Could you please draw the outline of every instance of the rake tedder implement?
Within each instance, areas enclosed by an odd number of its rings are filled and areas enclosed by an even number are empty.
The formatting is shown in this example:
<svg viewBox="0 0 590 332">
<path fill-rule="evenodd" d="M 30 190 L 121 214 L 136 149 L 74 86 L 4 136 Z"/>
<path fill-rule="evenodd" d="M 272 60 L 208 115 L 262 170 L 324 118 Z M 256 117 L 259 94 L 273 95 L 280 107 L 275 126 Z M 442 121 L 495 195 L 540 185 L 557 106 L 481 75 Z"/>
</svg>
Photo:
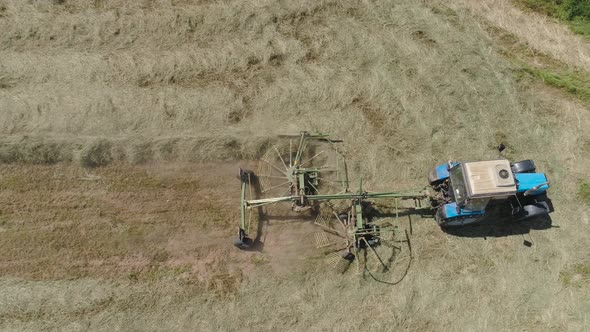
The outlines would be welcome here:
<svg viewBox="0 0 590 332">
<path fill-rule="evenodd" d="M 404 258 L 409 258 L 407 268 L 412 257 L 409 233 L 399 228 L 399 218 L 402 214 L 411 216 L 411 209 L 430 210 L 435 219 L 442 228 L 458 227 L 482 222 L 487 215 L 486 208 L 490 201 L 506 202 L 514 221 L 547 217 L 554 209 L 547 195 L 549 183 L 545 174 L 536 172 L 536 167 L 531 159 L 512 163 L 505 159 L 470 162 L 451 161 L 434 167 L 428 175 L 429 188 L 408 193 L 398 192 L 368 192 L 363 189 L 361 178 L 357 191 L 350 191 L 345 160 L 336 145 L 342 141 L 331 139 L 328 134 L 302 132 L 298 135 L 286 136 L 288 140 L 281 146 L 272 145 L 261 159 L 256 172 L 240 169 L 241 189 L 241 221 L 236 246 L 246 250 L 257 243 L 248 236 L 256 212 L 260 217 L 265 206 L 281 203 L 291 203 L 292 210 L 299 212 L 309 210 L 316 216 L 315 223 L 320 230 L 314 237 L 316 247 L 322 250 L 328 262 L 342 271 L 347 271 L 352 262 L 357 262 L 358 271 L 368 274 L 374 279 L 388 283 L 395 283 L 391 277 L 394 264 Z M 505 146 L 501 143 L 498 149 L 501 154 Z"/>
<path fill-rule="evenodd" d="M 312 210 L 316 216 L 315 223 L 320 230 L 314 236 L 316 247 L 321 250 L 326 257 L 326 261 L 342 272 L 346 271 L 352 263 L 356 262 L 358 271 L 365 272 L 376 280 L 392 280 L 385 277 L 391 272 L 394 264 L 402 257 L 411 257 L 411 247 L 409 235 L 399 227 L 399 218 L 405 209 L 422 208 L 423 200 L 428 197 L 424 190 L 409 193 L 395 192 L 364 192 L 361 179 L 355 192 L 350 191 L 345 161 L 335 145 L 341 141 L 331 139 L 328 134 L 302 132 L 298 135 L 287 137 L 289 141 L 280 146 L 271 146 L 259 162 L 257 173 L 240 168 L 239 177 L 241 181 L 241 219 L 238 237 L 234 245 L 242 249 L 252 248 L 255 241 L 249 237 L 255 213 L 259 213 L 262 207 L 279 203 L 291 203 L 292 210 L 297 212 Z M 412 201 L 411 207 L 407 207 L 407 201 Z M 406 256 L 401 254 L 406 248 Z"/>
</svg>

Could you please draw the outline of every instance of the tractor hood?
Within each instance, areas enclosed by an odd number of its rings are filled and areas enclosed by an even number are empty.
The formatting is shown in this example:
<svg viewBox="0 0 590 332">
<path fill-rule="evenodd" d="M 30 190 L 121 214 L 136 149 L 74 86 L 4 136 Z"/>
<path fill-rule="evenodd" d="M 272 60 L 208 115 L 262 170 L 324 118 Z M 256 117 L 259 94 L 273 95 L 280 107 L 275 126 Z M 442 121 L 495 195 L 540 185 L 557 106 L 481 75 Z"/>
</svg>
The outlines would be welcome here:
<svg viewBox="0 0 590 332">
<path fill-rule="evenodd" d="M 506 196 L 515 194 L 517 190 L 515 180 L 508 160 L 489 160 L 491 161 L 469 162 L 462 164 L 465 183 L 467 191 L 467 196 L 471 198 L 486 197 L 491 197 Z"/>
</svg>

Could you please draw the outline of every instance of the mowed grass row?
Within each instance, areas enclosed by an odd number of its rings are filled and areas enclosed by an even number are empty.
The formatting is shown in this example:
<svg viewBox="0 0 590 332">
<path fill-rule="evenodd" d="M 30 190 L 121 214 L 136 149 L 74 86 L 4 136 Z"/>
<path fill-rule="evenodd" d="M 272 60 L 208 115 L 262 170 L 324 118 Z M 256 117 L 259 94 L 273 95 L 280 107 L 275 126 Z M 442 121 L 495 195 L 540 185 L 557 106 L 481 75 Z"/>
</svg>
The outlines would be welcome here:
<svg viewBox="0 0 590 332">
<path fill-rule="evenodd" d="M 537 125 L 526 120 L 536 112 L 520 99 L 509 65 L 496 55 L 492 44 L 485 40 L 485 32 L 466 16 L 438 7 L 426 7 L 408 1 L 392 5 L 387 1 L 371 3 L 321 1 L 283 4 L 238 2 L 233 4 L 215 3 L 192 7 L 183 2 L 159 6 L 131 4 L 118 10 L 114 2 L 73 4 L 66 1 L 63 5 L 8 3 L 0 23 L 5 29 L 0 75 L 3 81 L 0 96 L 2 130 L 11 136 L 3 139 L 5 161 L 36 160 L 25 156 L 36 141 L 61 151 L 46 161 L 80 160 L 80 151 L 90 151 L 99 141 L 133 151 L 144 144 L 157 146 L 138 159 L 133 152 L 121 159 L 130 161 L 160 159 L 160 141 L 170 139 L 190 140 L 194 136 L 218 143 L 206 149 L 199 148 L 199 140 L 187 145 L 167 145 L 180 160 L 211 159 L 216 153 L 227 159 L 225 140 L 235 140 L 237 149 L 248 153 L 230 153 L 235 157 L 256 156 L 260 148 L 242 148 L 255 137 L 310 130 L 326 131 L 346 140 L 351 169 L 369 179 L 377 174 L 394 180 L 421 179 L 431 165 L 456 154 L 475 159 L 494 155 L 493 146 L 505 139 L 516 151 L 545 145 L 546 135 L 533 138 L 523 132 Z M 202 16 L 208 16 L 191 30 L 187 22 L 191 15 Z M 111 36 L 102 32 L 121 24 L 121 31 Z M 53 25 L 44 23 L 57 17 L 61 23 Z M 120 38 L 129 38 L 129 43 L 117 44 Z"/>
</svg>

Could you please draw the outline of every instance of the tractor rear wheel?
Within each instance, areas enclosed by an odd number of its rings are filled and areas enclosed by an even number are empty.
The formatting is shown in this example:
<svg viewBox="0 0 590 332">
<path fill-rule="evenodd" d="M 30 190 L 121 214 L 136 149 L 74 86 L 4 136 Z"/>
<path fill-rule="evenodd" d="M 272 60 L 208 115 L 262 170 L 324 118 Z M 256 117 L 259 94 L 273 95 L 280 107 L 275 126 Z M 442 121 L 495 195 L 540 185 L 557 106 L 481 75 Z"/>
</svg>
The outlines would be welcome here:
<svg viewBox="0 0 590 332">
<path fill-rule="evenodd" d="M 522 202 L 522 209 L 520 209 L 516 215 L 518 220 L 522 220 L 531 218 L 541 216 L 547 215 L 552 212 L 553 208 L 549 199 L 545 194 L 539 195 L 526 197 Z"/>
<path fill-rule="evenodd" d="M 449 228 L 458 227 L 479 222 L 483 219 L 483 215 L 479 215 L 471 217 L 464 217 L 444 218 L 443 214 L 438 209 L 435 215 L 435 219 L 441 228 Z"/>
</svg>

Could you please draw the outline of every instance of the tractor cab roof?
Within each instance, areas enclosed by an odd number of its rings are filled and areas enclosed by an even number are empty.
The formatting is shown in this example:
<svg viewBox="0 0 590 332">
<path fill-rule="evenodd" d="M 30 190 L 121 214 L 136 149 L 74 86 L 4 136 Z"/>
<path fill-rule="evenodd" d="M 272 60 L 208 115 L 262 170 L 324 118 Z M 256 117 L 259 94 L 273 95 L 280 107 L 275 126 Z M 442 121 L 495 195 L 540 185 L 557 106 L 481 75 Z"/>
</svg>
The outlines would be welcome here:
<svg viewBox="0 0 590 332">
<path fill-rule="evenodd" d="M 513 173 L 512 173 L 509 160 L 496 160 L 473 162 L 466 162 L 461 164 L 463 168 L 463 172 L 468 198 L 507 196 L 515 194 L 517 190 Z"/>
</svg>

